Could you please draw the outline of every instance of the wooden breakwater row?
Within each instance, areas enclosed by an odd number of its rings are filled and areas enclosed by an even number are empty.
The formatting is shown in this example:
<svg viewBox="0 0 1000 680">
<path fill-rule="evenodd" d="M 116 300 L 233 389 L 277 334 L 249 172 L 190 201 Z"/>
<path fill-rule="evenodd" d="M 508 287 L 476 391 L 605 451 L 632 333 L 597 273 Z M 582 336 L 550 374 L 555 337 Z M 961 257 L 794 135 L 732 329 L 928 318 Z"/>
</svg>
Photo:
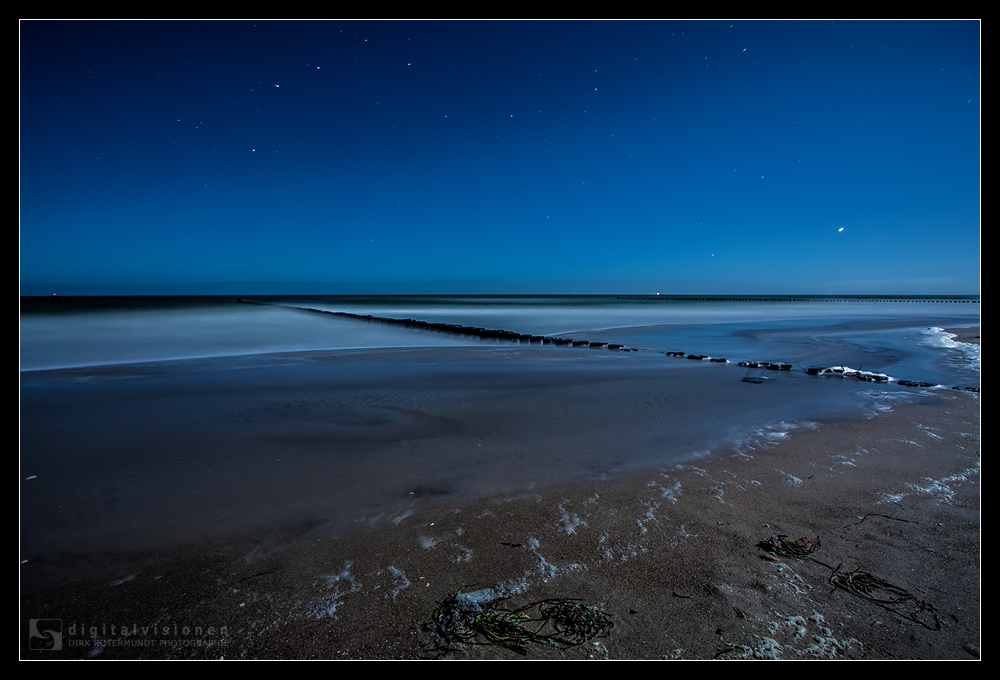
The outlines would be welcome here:
<svg viewBox="0 0 1000 680">
<path fill-rule="evenodd" d="M 485 340 L 543 345 L 569 346 L 622 351 L 639 351 L 620 344 L 596 341 L 577 340 L 559 337 L 534 335 L 499 329 L 492 329 L 440 322 L 431 322 L 414 319 L 402 319 L 331 311 L 299 306 L 274 305 L 237 298 L 237 302 L 265 306 L 277 306 L 358 321 L 418 330 L 429 331 L 468 337 L 474 337 Z"/>
<path fill-rule="evenodd" d="M 855 369 L 843 366 L 817 367 L 800 368 L 801 371 L 809 375 L 820 376 L 838 376 L 868 382 L 883 383 L 894 382 L 904 386 L 925 388 L 946 387 L 941 385 L 924 381 L 908 380 L 897 380 L 884 373 Z M 790 371 L 794 368 L 790 363 L 744 360 L 737 363 L 740 367 L 778 371 Z M 689 354 L 679 351 L 669 351 L 664 354 L 671 357 L 718 363 L 732 363 L 726 358 L 695 354 Z M 743 378 L 744 382 L 761 383 L 771 380 L 757 375 L 749 375 Z M 981 392 L 979 387 L 955 385 L 951 389 L 976 393 Z"/>
<path fill-rule="evenodd" d="M 262 306 L 275 306 L 356 321 L 491 340 L 506 342 L 613 350 L 631 352 L 640 350 L 614 343 L 580 340 L 550 336 L 540 336 L 499 329 L 491 329 L 441 322 L 431 322 L 414 319 L 402 319 L 331 311 L 299 306 L 276 305 L 237 298 L 237 302 Z M 901 385 L 916 387 L 940 387 L 936 384 L 920 381 L 902 380 L 896 381 L 886 374 L 843 367 L 800 369 L 810 375 L 837 375 L 869 382 L 897 382 Z M 791 371 L 793 367 L 790 363 L 761 361 L 739 361 L 738 365 L 746 368 L 779 371 Z M 663 352 L 667 356 L 714 363 L 731 363 L 727 358 L 673 351 Z M 979 393 L 978 387 L 955 386 L 951 388 Z M 743 378 L 749 382 L 764 382 L 763 378 Z"/>
</svg>

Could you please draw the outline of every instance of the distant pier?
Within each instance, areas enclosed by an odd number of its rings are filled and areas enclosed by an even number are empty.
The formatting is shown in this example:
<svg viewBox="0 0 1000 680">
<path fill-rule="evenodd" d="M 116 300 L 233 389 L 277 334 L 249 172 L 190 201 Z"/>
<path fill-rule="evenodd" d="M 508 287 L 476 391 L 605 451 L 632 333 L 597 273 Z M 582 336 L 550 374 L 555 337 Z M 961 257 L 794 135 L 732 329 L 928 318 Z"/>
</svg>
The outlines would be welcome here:
<svg viewBox="0 0 1000 680">
<path fill-rule="evenodd" d="M 908 303 L 933 303 L 937 302 L 952 303 L 965 303 L 980 304 L 980 298 L 973 296 L 832 296 L 813 295 L 797 296 L 793 295 L 777 296 L 705 295 L 620 295 L 615 298 L 619 300 L 648 300 L 677 302 L 692 301 L 751 302 L 885 302 Z"/>
</svg>

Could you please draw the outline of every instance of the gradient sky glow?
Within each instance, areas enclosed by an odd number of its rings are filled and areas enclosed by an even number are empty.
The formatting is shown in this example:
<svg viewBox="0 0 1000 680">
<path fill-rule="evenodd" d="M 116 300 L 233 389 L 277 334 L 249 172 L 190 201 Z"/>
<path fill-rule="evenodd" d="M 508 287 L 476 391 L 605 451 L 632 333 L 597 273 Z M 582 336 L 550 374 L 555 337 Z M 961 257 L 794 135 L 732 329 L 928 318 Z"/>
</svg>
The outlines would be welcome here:
<svg viewBox="0 0 1000 680">
<path fill-rule="evenodd" d="M 976 21 L 660 21 L 574 22 L 360 21 L 21 21 L 20 270 L 22 294 L 81 293 L 331 294 L 349 293 L 646 293 L 976 294 L 980 292 L 980 23 Z"/>
</svg>

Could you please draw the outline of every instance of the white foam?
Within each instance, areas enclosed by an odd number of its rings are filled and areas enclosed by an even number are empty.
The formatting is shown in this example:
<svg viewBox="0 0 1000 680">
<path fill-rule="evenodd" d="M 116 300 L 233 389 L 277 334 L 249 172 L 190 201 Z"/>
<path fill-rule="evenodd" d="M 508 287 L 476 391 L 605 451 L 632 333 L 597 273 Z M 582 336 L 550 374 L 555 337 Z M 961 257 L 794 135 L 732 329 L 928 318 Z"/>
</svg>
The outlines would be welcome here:
<svg viewBox="0 0 1000 680">
<path fill-rule="evenodd" d="M 970 479 L 979 475 L 980 471 L 978 463 L 975 467 L 967 469 L 953 475 L 939 479 L 925 478 L 921 484 L 910 483 L 906 485 L 911 491 L 892 494 L 883 494 L 881 503 L 897 503 L 908 496 L 919 495 L 926 495 L 937 497 L 942 503 L 951 504 L 954 498 L 955 492 L 952 486 L 970 481 Z"/>
<path fill-rule="evenodd" d="M 942 328 L 936 327 L 931 327 L 922 332 L 922 339 L 920 344 L 933 347 L 939 347 L 956 351 L 961 358 L 961 362 L 965 367 L 977 371 L 981 371 L 981 346 L 974 343 L 964 343 L 956 341 L 957 335 L 946 331 Z"/>
<path fill-rule="evenodd" d="M 672 486 L 668 487 L 667 486 L 659 485 L 662 497 L 667 499 L 675 505 L 681 492 L 681 484 L 679 481 L 675 481 Z"/>
<path fill-rule="evenodd" d="M 459 592 L 455 596 L 456 603 L 463 608 L 478 612 L 484 605 L 499 599 L 504 599 L 522 593 L 528 589 L 528 581 L 524 578 L 516 580 L 510 580 L 497 585 L 466 593 Z"/>
<path fill-rule="evenodd" d="M 360 587 L 350 572 L 352 562 L 346 561 L 343 569 L 340 573 L 333 575 L 328 574 L 322 575 L 316 583 L 327 592 L 310 602 L 307 609 L 309 614 L 316 618 L 330 617 L 335 618 L 335 613 L 342 603 L 344 596 L 352 592 L 356 592 Z"/>
<path fill-rule="evenodd" d="M 769 449 L 775 447 L 781 442 L 788 439 L 793 431 L 804 429 L 816 429 L 819 424 L 809 421 L 794 422 L 788 421 L 779 421 L 765 424 L 739 437 L 732 440 L 733 446 L 733 451 L 743 456 L 753 458 L 747 452 L 762 449 Z"/>
<path fill-rule="evenodd" d="M 561 505 L 558 506 L 561 513 L 560 521 L 566 534 L 575 534 L 577 527 L 587 526 L 587 523 L 576 514 L 570 514 Z"/>
<path fill-rule="evenodd" d="M 803 480 L 789 473 L 787 473 L 779 469 L 776 470 L 782 475 L 785 476 L 787 483 L 792 486 L 798 486 L 802 484 Z"/>
<path fill-rule="evenodd" d="M 392 598 L 396 598 L 401 591 L 411 585 L 411 583 L 403 571 L 391 565 L 386 569 L 397 579 L 397 584 L 393 589 L 391 593 Z"/>
</svg>

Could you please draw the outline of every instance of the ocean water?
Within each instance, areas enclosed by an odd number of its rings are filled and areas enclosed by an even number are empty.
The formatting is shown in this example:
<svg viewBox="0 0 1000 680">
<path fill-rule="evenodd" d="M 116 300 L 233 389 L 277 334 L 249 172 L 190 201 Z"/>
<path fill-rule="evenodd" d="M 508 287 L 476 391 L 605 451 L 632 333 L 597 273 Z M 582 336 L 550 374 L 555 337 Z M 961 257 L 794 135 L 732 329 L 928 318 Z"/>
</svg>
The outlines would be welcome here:
<svg viewBox="0 0 1000 680">
<path fill-rule="evenodd" d="M 267 305 L 238 304 L 235 298 L 110 298 L 99 301 L 84 298 L 32 299 L 22 302 L 20 367 L 23 371 L 300 351 L 464 346 L 485 349 L 501 343 L 465 336 L 358 322 L 350 319 L 304 313 L 303 308 L 399 319 L 413 319 L 534 334 L 618 343 L 650 352 L 680 351 L 731 358 L 794 362 L 800 365 L 844 365 L 932 382 L 966 381 L 976 377 L 976 361 L 965 361 L 961 351 L 932 351 L 956 349 L 927 329 L 979 325 L 979 298 L 886 298 L 838 297 L 786 298 L 779 296 L 752 299 L 673 297 L 647 298 L 604 296 L 342 296 L 252 298 Z"/>
<path fill-rule="evenodd" d="M 979 386 L 979 347 L 960 344 L 942 329 L 980 325 L 978 298 L 795 298 L 733 299 L 577 297 L 309 297 L 253 298 L 261 304 L 240 304 L 233 298 L 23 299 L 20 328 L 22 549 L 30 560 L 56 552 L 139 550 L 247 534 L 265 536 L 333 532 L 370 523 L 404 521 L 424 503 L 528 490 L 569 480 L 597 479 L 675 464 L 714 452 L 763 450 L 771 443 L 825 418 L 870 415 L 899 402 L 972 397 L 951 386 Z M 634 352 L 505 341 L 374 323 L 309 310 L 438 322 L 625 345 Z M 801 368 L 839 366 L 886 374 L 894 380 L 876 383 L 830 376 L 809 376 Z M 787 362 L 791 372 L 742 368 L 739 360 Z M 725 364 L 665 356 L 669 350 L 728 358 Z M 939 384 L 934 388 L 904 387 L 903 379 Z"/>
</svg>

